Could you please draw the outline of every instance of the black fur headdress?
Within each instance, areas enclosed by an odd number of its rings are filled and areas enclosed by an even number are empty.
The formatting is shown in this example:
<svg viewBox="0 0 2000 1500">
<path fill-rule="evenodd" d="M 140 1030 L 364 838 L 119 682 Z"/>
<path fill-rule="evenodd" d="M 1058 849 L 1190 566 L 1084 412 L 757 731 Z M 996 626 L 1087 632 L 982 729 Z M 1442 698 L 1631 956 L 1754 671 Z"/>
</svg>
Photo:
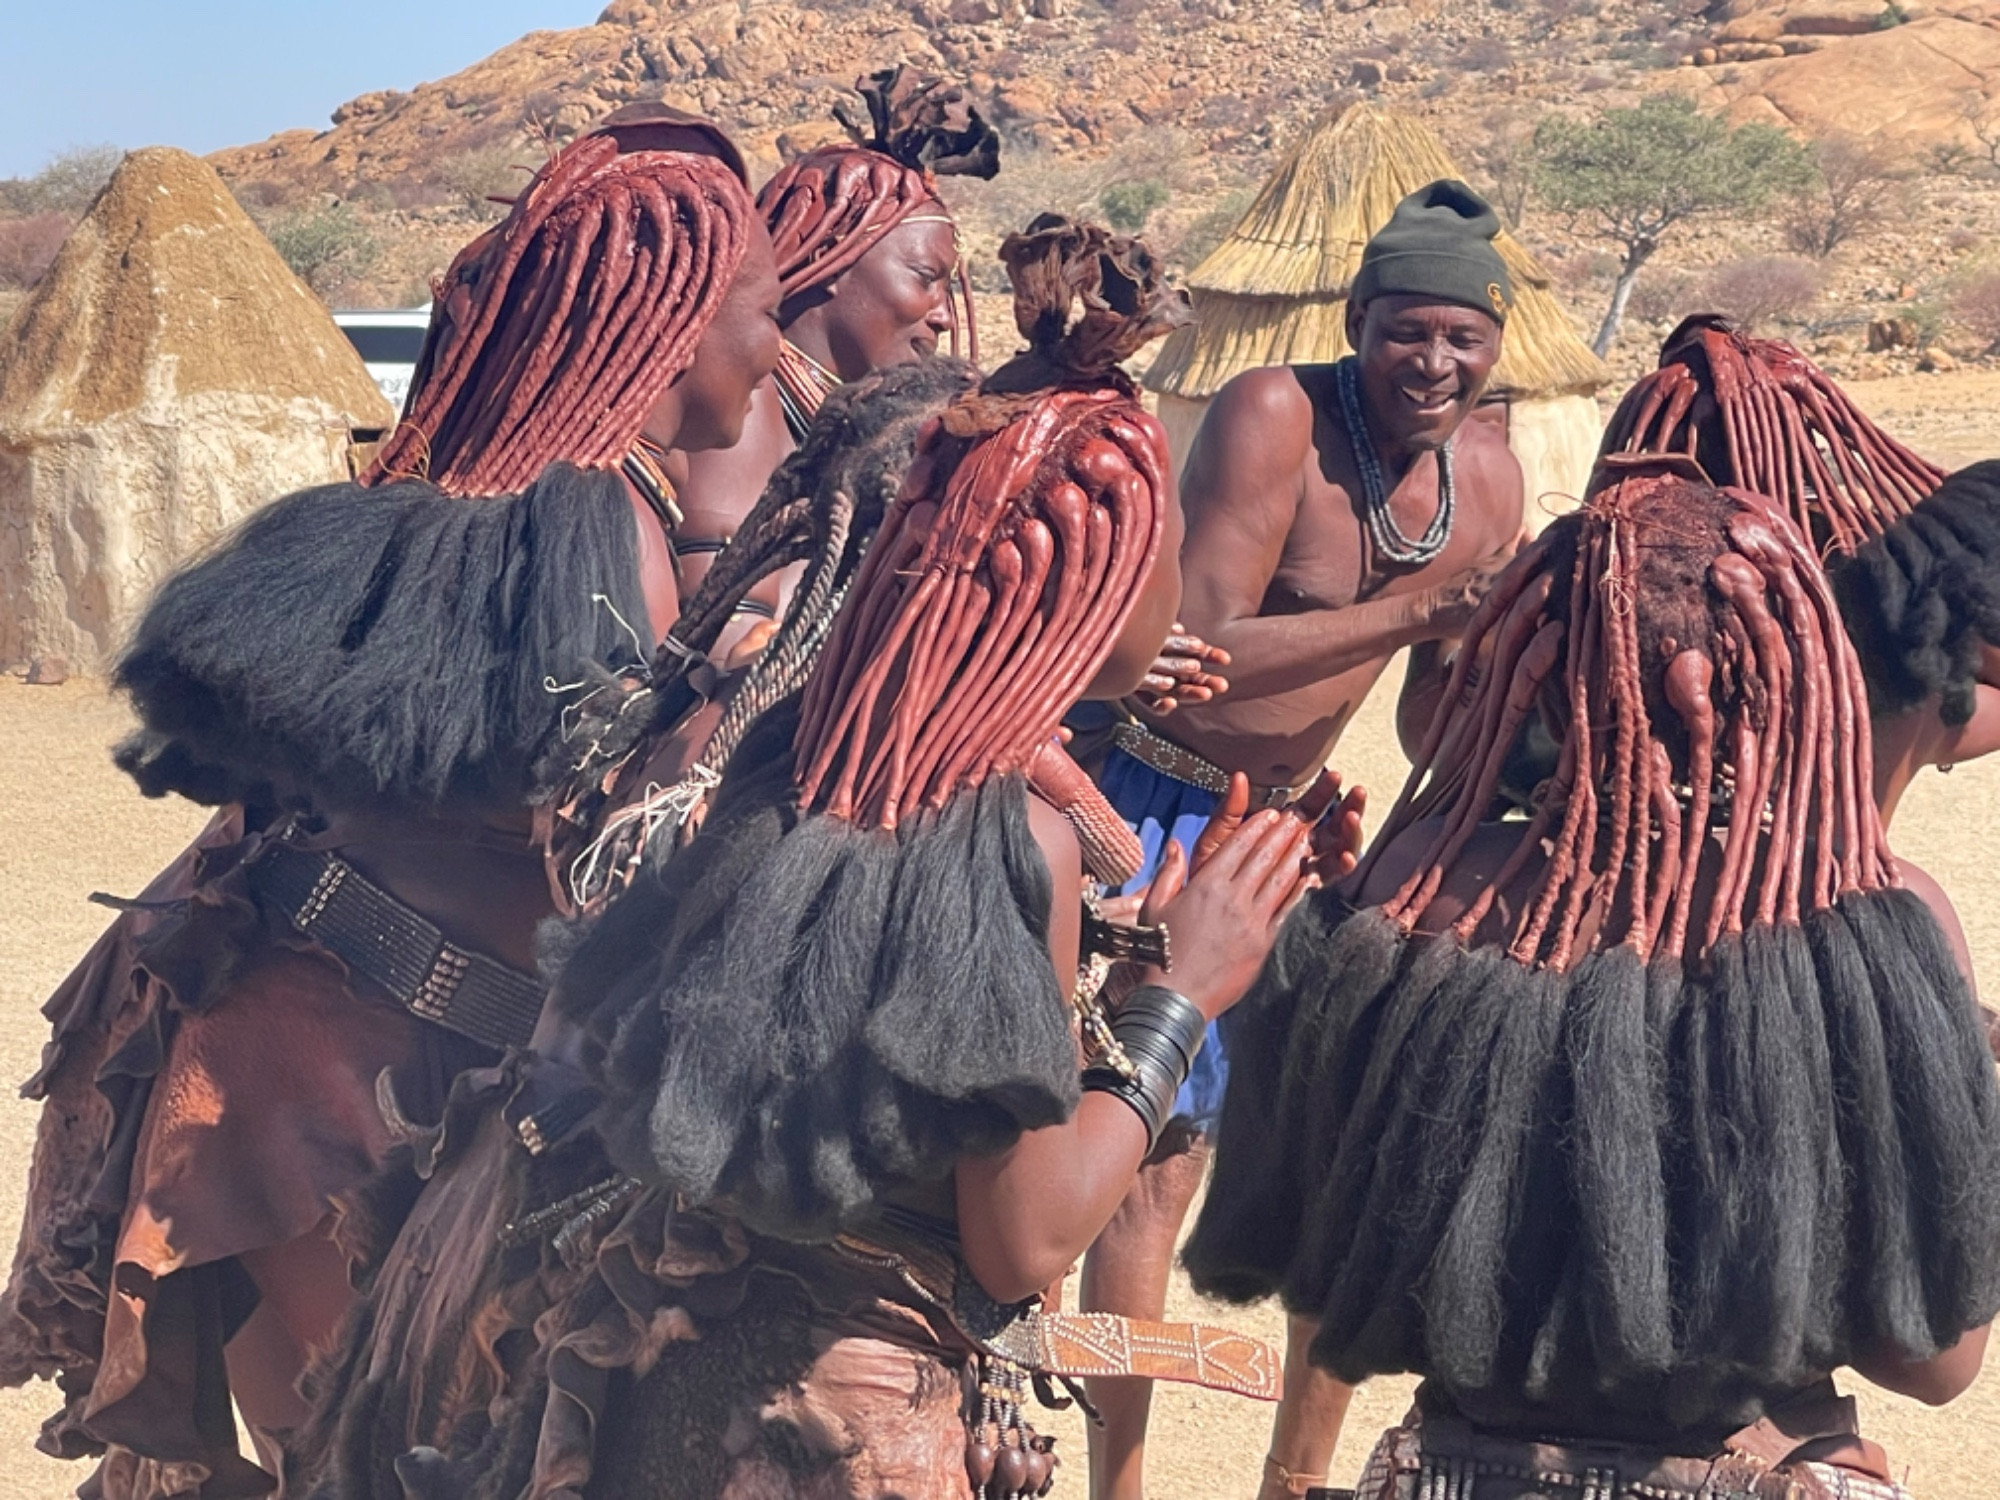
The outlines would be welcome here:
<svg viewBox="0 0 2000 1500">
<path fill-rule="evenodd" d="M 637 659 L 647 614 L 638 574 L 634 515 L 619 476 L 557 464 L 520 495 L 476 500 L 445 497 L 427 484 L 334 485 L 289 495 L 258 512 L 210 554 L 169 580 L 151 603 L 117 669 L 115 683 L 130 694 L 145 727 L 118 751 L 118 761 L 150 796 L 176 792 L 207 803 L 238 799 L 269 789 L 326 803 L 388 799 L 420 807 L 522 799 L 532 758 L 557 727 L 565 694 L 591 667 Z"/>
<path fill-rule="evenodd" d="M 1871 703 L 1878 713 L 1903 713 L 1936 695 L 1944 722 L 1959 726 L 1972 717 L 1981 646 L 2000 645 L 2000 461 L 1988 460 L 1954 473 L 1884 534 L 1863 544 L 1850 559 L 1835 559 L 1829 564 L 1843 616 L 1867 674 Z"/>
<path fill-rule="evenodd" d="M 977 382 L 964 362 L 936 358 L 875 375 L 831 395 L 800 448 L 779 470 L 675 628 L 679 652 L 662 651 L 651 687 L 618 703 L 610 719 L 577 739 L 590 753 L 562 769 L 559 802 L 589 809 L 607 756 L 646 762 L 645 736 L 673 733 L 694 701 L 685 672 L 756 580 L 800 559 L 808 565 L 775 637 L 731 704 L 704 760 L 737 745 L 695 843 L 670 861 L 653 849 L 626 890 L 581 934 L 560 974 L 559 1003 L 587 1020 L 605 1053 L 609 1101 L 599 1127 L 625 1169 L 702 1201 L 725 1196 L 752 1226 L 789 1237 L 822 1237 L 866 1215 L 884 1182 L 935 1179 L 964 1151 L 997 1149 L 1021 1130 L 1061 1119 L 1077 1098 L 1075 1052 L 1047 961 L 1048 874 L 1027 830 L 1020 782 L 996 783 L 945 815 L 885 836 L 798 815 L 793 777 L 794 682 L 815 660 L 835 604 L 848 592 L 930 417 Z M 770 687 L 785 700 L 738 731 L 738 710 Z"/>
</svg>

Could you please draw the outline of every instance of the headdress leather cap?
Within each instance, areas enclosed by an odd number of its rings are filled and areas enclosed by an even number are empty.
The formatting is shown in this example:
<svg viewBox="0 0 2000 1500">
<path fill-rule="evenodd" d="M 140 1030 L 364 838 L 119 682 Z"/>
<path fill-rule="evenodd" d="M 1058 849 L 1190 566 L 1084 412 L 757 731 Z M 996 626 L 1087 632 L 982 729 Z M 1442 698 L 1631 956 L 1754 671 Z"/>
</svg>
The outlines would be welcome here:
<svg viewBox="0 0 2000 1500">
<path fill-rule="evenodd" d="M 1414 295 L 1475 308 L 1503 322 L 1514 301 L 1513 285 L 1494 241 L 1501 228 L 1497 212 L 1477 193 L 1461 181 L 1440 178 L 1406 197 L 1367 245 L 1349 295 L 1355 303 L 1365 303 L 1381 295 Z"/>
<path fill-rule="evenodd" d="M 738 148 L 718 124 L 703 117 L 659 101 L 640 101 L 620 107 L 603 118 L 588 134 L 612 136 L 621 154 L 637 151 L 677 151 L 719 158 L 748 188 L 749 182 L 746 164 Z"/>
</svg>

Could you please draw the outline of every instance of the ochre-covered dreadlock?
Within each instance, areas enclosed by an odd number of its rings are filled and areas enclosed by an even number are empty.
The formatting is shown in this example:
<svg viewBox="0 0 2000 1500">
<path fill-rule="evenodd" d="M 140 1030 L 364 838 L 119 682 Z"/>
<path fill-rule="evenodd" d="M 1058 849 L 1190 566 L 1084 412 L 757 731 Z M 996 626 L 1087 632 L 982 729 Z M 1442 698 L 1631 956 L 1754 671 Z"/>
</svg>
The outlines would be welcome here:
<svg viewBox="0 0 2000 1500">
<path fill-rule="evenodd" d="M 1612 417 L 1603 444 L 1603 453 L 1684 454 L 1695 459 L 1712 480 L 1777 499 L 1821 549 L 1851 554 L 1870 538 L 1879 536 L 1937 487 L 1945 474 L 1875 425 L 1828 376 L 1788 342 L 1749 337 L 1719 315 L 1688 317 L 1662 345 L 1659 368 L 1632 387 Z"/>
<path fill-rule="evenodd" d="M 553 157 L 534 177 L 503 221 L 461 252 L 436 290 L 436 306 L 401 421 L 363 480 L 369 483 L 420 476 L 456 496 L 501 493 L 522 488 L 550 463 L 561 459 L 586 469 L 612 469 L 625 459 L 659 396 L 686 367 L 743 261 L 751 228 L 752 202 L 728 155 L 630 147 L 631 135 L 608 127 L 584 136 Z M 714 136 L 713 126 L 686 127 Z"/>
<path fill-rule="evenodd" d="M 1935 914 L 1900 882 L 1872 804 L 1861 676 L 1811 545 L 1768 500 L 1704 483 L 1686 463 L 1605 468 L 1582 512 L 1559 520 L 1504 573 L 1469 629 L 1441 716 L 1368 859 L 1345 888 L 1318 893 L 1293 914 L 1256 988 L 1232 1016 L 1230 1077 L 1211 1188 L 1185 1257 L 1198 1290 L 1242 1301 L 1274 1293 L 1318 1325 L 1311 1358 L 1349 1382 L 1396 1370 L 1423 1374 L 1427 1406 L 1482 1426 L 1543 1434 L 1723 1434 L 1857 1359 L 1929 1359 L 2000 1309 L 2000 1094 L 1976 1007 Z M 1506 752 L 1536 713 L 1562 748 L 1521 822 L 1493 796 Z"/>
<path fill-rule="evenodd" d="M 835 112 L 853 140 L 807 151 L 779 171 L 758 194 L 757 206 L 770 228 L 786 300 L 826 285 L 851 268 L 896 227 L 924 214 L 951 219 L 937 195 L 936 178 L 945 174 L 990 178 L 998 171 L 998 136 L 960 89 L 898 65 L 856 84 L 870 114 L 865 125 L 840 107 Z M 978 346 L 965 264 L 961 257 L 950 302 L 954 353 L 963 326 L 966 356 L 977 362 Z"/>
<path fill-rule="evenodd" d="M 1416 929 L 1492 800 L 1504 763 L 1522 726 L 1550 689 L 1561 699 L 1564 725 L 1556 772 L 1502 873 L 1453 924 L 1462 939 L 1476 931 L 1507 882 L 1540 856 L 1547 860 L 1510 951 L 1520 962 L 1567 968 L 1587 906 L 1599 906 L 1598 944 L 1628 943 L 1640 958 L 1705 954 L 1721 934 L 1827 907 L 1840 893 L 1894 885 L 1894 867 L 1874 809 L 1865 688 L 1825 576 L 1798 533 L 1761 496 L 1730 490 L 1727 522 L 1688 498 L 1699 482 L 1653 467 L 1617 467 L 1587 502 L 1581 520 L 1547 532 L 1505 574 L 1469 623 L 1446 702 L 1468 693 L 1463 712 L 1440 713 L 1375 849 L 1421 818 L 1443 815 L 1430 849 L 1383 910 L 1405 933 Z M 1660 597 L 1657 577 L 1705 572 L 1711 594 L 1707 612 L 1685 611 L 1671 649 L 1642 635 L 1636 599 Z M 1720 827 L 1728 828 L 1723 865 L 1703 926 L 1688 946 L 1700 854 Z M 1679 726 L 1672 744 L 1652 725 L 1663 704 Z"/>
<path fill-rule="evenodd" d="M 1027 771 L 1112 648 L 1155 558 L 1170 493 L 1164 432 L 1142 408 L 1118 361 L 1186 317 L 1184 296 L 1169 291 L 1143 244 L 1046 214 L 1001 246 L 1015 289 L 1016 321 L 1031 348 L 995 373 L 976 395 L 947 408 L 932 428 L 843 609 L 805 695 L 797 744 L 801 801 L 839 818 L 882 829 L 996 775 Z"/>
</svg>

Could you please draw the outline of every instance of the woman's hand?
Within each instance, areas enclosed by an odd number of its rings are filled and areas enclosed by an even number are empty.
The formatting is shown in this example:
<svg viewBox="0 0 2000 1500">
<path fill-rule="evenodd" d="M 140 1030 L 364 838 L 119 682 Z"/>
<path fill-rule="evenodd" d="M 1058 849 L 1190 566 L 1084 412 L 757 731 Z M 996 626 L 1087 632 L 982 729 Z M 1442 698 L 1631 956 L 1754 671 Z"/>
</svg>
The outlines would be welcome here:
<svg viewBox="0 0 2000 1500">
<path fill-rule="evenodd" d="M 1159 655 L 1135 694 L 1146 708 L 1157 715 L 1166 715 L 1182 704 L 1207 701 L 1228 690 L 1227 679 L 1211 668 L 1228 666 L 1230 653 L 1189 633 L 1176 621 Z"/>
<path fill-rule="evenodd" d="M 1344 792 L 1341 774 L 1329 769 L 1294 803 L 1294 813 L 1312 828 L 1310 871 L 1325 881 L 1336 881 L 1351 873 L 1358 863 L 1363 843 L 1362 819 L 1367 805 L 1366 787 L 1357 786 Z"/>
<path fill-rule="evenodd" d="M 1194 850 L 1192 874 L 1178 843 L 1170 843 L 1141 912 L 1141 921 L 1166 923 L 1173 953 L 1172 970 L 1146 976 L 1186 995 L 1211 1020 L 1229 1010 L 1253 982 L 1293 905 L 1321 881 L 1311 867 L 1312 829 L 1294 813 L 1268 810 L 1247 816 L 1248 782 L 1239 772 Z"/>
</svg>

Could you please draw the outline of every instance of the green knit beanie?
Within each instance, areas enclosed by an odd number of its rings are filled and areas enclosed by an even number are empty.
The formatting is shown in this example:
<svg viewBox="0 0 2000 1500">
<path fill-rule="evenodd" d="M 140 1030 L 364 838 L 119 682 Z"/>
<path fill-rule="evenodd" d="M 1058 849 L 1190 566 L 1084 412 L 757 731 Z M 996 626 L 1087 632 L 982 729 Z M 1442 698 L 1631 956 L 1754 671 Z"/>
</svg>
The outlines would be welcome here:
<svg viewBox="0 0 2000 1500">
<path fill-rule="evenodd" d="M 1362 305 L 1380 295 L 1410 294 L 1472 307 L 1504 322 L 1513 301 L 1513 288 L 1503 260 L 1493 242 L 1501 227 L 1493 207 L 1463 182 L 1442 178 L 1409 195 L 1396 207 L 1388 223 L 1368 242 L 1350 292 L 1351 301 Z"/>
</svg>

